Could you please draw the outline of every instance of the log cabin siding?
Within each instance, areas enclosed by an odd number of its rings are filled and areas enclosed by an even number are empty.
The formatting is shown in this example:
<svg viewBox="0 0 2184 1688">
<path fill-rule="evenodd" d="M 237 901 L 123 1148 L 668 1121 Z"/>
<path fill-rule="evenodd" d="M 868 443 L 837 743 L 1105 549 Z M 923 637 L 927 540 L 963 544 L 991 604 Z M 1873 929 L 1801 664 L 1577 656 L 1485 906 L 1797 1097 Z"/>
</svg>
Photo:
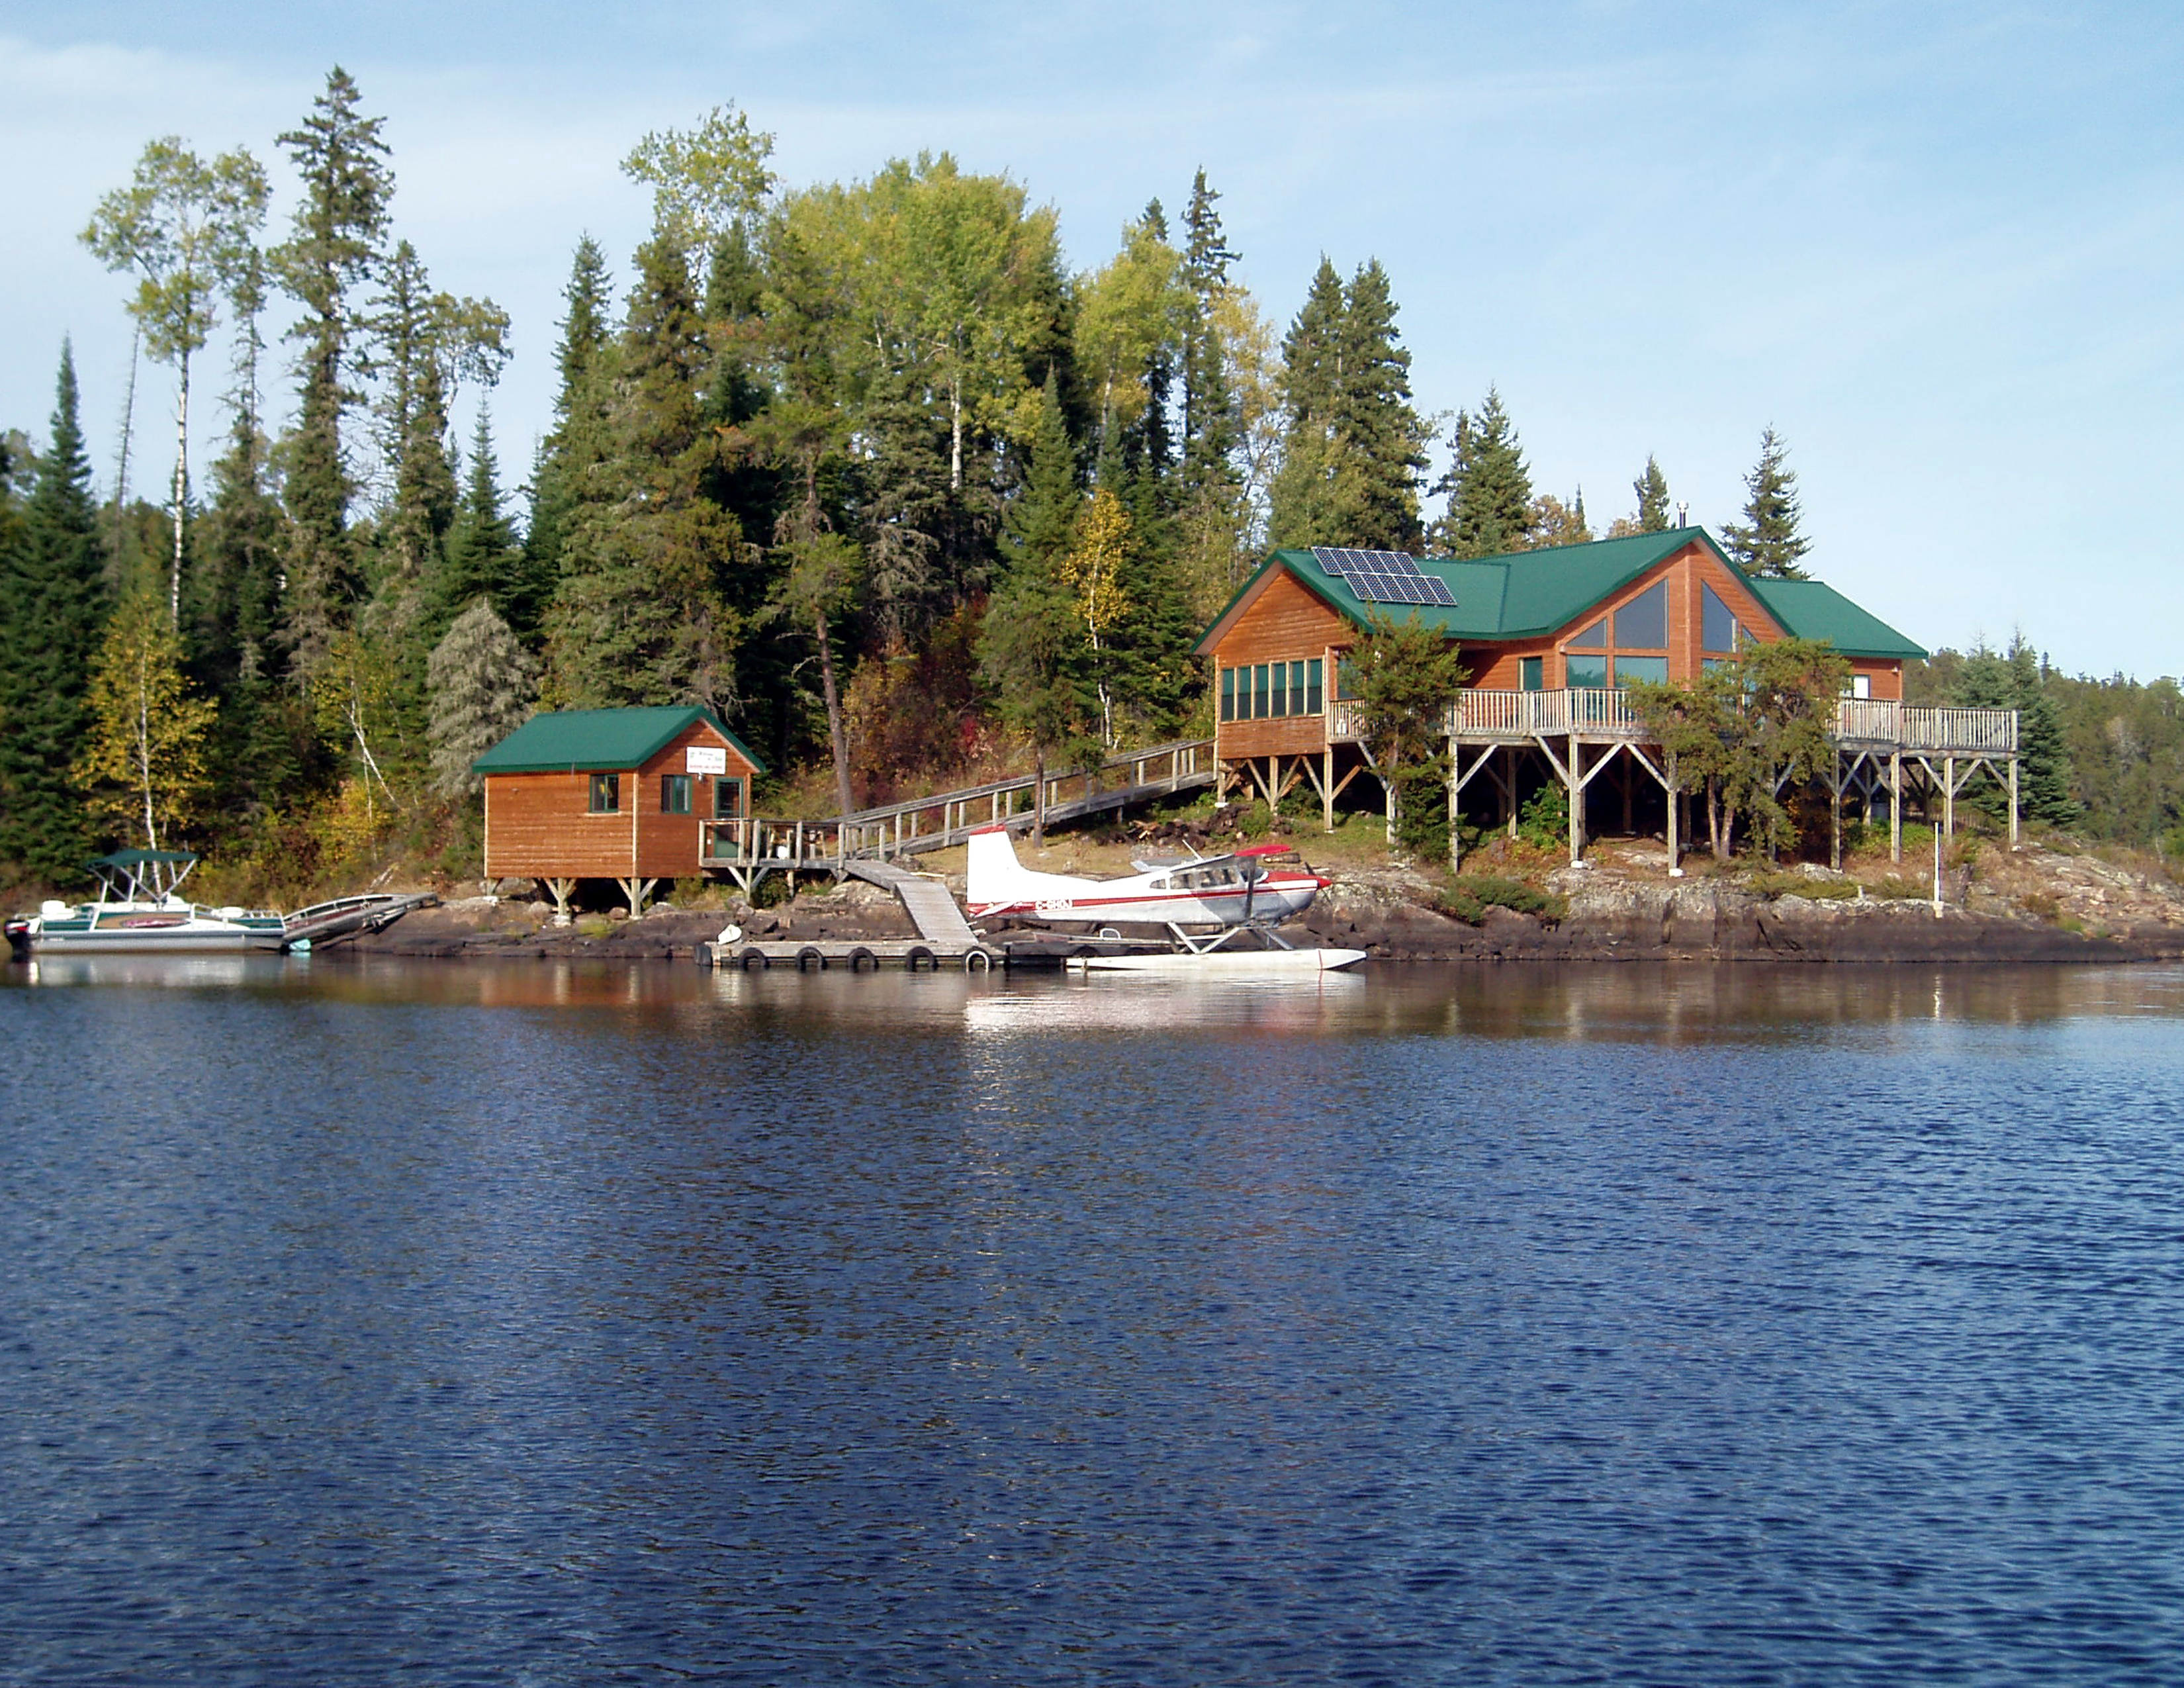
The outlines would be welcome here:
<svg viewBox="0 0 2184 1688">
<path fill-rule="evenodd" d="M 1325 746 L 1324 714 L 1289 716 L 1247 721 L 1219 721 L 1219 671 L 1278 660 L 1323 660 L 1323 699 L 1333 698 L 1335 685 L 1334 652 L 1351 643 L 1351 629 L 1347 620 L 1284 571 L 1277 570 L 1264 577 L 1258 590 L 1239 606 L 1238 617 L 1212 651 L 1214 666 L 1217 757 L 1234 758 L 1315 752 Z"/>
<path fill-rule="evenodd" d="M 699 875 L 704 822 L 712 818 L 715 775 L 691 776 L 692 802 L 689 814 L 662 813 L 660 804 L 662 776 L 685 772 L 688 750 L 695 744 L 726 749 L 728 779 L 741 779 L 746 814 L 749 782 L 754 772 L 749 762 L 704 722 L 695 722 L 644 763 L 637 776 L 641 798 L 638 817 L 638 875 L 667 879 Z"/>
<path fill-rule="evenodd" d="M 620 877 L 633 872 L 635 855 L 630 773 L 623 774 L 622 808 L 613 815 L 588 813 L 590 772 L 488 775 L 485 789 L 485 872 L 488 877 Z"/>
</svg>

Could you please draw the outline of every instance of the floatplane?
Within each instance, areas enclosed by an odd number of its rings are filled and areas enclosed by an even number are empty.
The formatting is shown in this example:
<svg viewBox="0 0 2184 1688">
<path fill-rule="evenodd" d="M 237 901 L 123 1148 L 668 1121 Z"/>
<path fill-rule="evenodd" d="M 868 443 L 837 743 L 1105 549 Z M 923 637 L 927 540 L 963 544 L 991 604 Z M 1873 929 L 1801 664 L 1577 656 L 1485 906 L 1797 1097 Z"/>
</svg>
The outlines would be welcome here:
<svg viewBox="0 0 2184 1688">
<path fill-rule="evenodd" d="M 1089 954 L 1072 958 L 1071 965 L 1084 970 L 1178 972 L 1323 972 L 1355 966 L 1367 952 L 1349 949 L 1297 949 L 1275 929 L 1304 912 L 1332 881 L 1302 866 L 1274 866 L 1271 859 L 1290 853 L 1285 845 L 1251 845 L 1222 855 L 1192 855 L 1178 861 L 1133 861 L 1134 874 L 1106 880 L 1039 872 L 1021 865 L 1006 827 L 994 826 L 971 833 L 967 842 L 967 911 L 972 919 L 1028 918 L 1048 922 L 1158 926 L 1167 928 L 1179 948 L 1167 954 Z M 1262 948 L 1234 950 L 1223 947 L 1245 933 L 1259 939 Z"/>
</svg>

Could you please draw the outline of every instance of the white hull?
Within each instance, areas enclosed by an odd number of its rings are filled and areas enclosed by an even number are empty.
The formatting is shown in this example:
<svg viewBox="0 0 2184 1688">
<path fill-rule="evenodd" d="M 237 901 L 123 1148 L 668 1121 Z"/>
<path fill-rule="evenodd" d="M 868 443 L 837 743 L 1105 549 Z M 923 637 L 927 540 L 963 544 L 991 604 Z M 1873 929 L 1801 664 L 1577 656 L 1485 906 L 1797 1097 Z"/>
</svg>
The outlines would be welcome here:
<svg viewBox="0 0 2184 1688">
<path fill-rule="evenodd" d="M 50 932 L 33 930 L 31 943 L 38 953 L 49 955 L 160 954 L 237 953 L 251 950 L 277 952 L 284 940 L 282 932 L 207 922 L 151 928 Z"/>
<path fill-rule="evenodd" d="M 1085 972 L 1122 972 L 1180 977 L 1232 978 L 1278 977 L 1323 972 L 1350 967 L 1368 958 L 1365 951 L 1351 949 L 1306 949 L 1111 955 L 1074 957 L 1067 963 L 1072 969 Z"/>
</svg>

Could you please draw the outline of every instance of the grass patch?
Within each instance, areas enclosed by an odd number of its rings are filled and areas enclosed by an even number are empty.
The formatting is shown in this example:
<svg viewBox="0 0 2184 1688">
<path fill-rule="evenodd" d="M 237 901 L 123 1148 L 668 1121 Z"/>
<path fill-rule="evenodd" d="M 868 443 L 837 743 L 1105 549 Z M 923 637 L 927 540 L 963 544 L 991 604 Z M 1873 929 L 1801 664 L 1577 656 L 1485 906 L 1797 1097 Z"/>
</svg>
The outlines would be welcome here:
<svg viewBox="0 0 2184 1688">
<path fill-rule="evenodd" d="M 1932 887 L 1929 882 L 1891 876 L 1869 883 L 1866 889 L 1869 895 L 1885 900 L 1928 900 L 1932 896 Z"/>
<path fill-rule="evenodd" d="M 1857 881 L 1847 879 L 1819 879 L 1800 873 L 1786 872 L 1767 872 L 1751 875 L 1745 883 L 1752 892 L 1770 901 L 1783 896 L 1796 896 L 1818 900 L 1853 900 L 1860 894 L 1861 887 Z"/>
<path fill-rule="evenodd" d="M 1560 920 L 1567 910 L 1564 899 L 1517 879 L 1496 876 L 1470 875 L 1456 877 L 1448 887 L 1435 891 L 1433 906 L 1443 915 L 1470 925 L 1479 925 L 1489 908 L 1500 906 L 1520 914 L 1531 915 L 1552 924 Z"/>
</svg>

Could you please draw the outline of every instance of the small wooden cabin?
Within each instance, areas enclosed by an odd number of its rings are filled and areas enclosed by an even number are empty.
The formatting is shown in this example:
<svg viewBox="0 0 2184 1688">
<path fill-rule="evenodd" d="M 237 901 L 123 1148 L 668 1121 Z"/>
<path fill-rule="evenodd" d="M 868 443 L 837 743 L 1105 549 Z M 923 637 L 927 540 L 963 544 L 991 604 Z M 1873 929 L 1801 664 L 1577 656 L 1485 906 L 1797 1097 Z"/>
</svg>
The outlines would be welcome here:
<svg viewBox="0 0 2184 1688">
<path fill-rule="evenodd" d="M 559 711 L 536 716 L 472 764 L 484 782 L 484 863 L 488 877 L 536 877 L 565 912 L 579 878 L 610 878 L 621 888 L 635 913 L 661 880 L 698 877 L 733 844 L 749 818 L 751 779 L 764 769 L 759 759 L 705 709 L 687 706 Z"/>
</svg>

